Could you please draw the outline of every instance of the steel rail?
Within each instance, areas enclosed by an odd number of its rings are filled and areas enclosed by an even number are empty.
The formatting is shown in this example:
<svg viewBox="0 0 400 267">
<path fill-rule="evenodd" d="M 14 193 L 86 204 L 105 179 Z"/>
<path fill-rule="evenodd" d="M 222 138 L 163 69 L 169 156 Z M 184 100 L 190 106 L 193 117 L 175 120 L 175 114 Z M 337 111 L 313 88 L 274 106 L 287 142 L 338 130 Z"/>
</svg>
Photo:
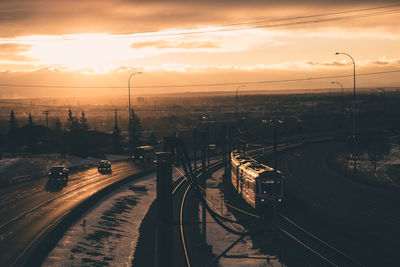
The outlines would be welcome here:
<svg viewBox="0 0 400 267">
<path fill-rule="evenodd" d="M 298 243 L 314 254 L 316 255 L 328 263 L 333 266 L 337 267 L 339 266 L 335 263 L 331 261 L 316 251 L 312 249 L 312 248 L 308 246 L 304 243 L 302 242 L 294 236 L 282 228 L 279 228 L 279 230 Z"/>
<path fill-rule="evenodd" d="M 181 239 L 183 249 L 187 266 L 189 267 L 191 266 L 190 261 L 189 254 L 185 238 L 184 229 L 183 217 L 184 211 L 184 206 L 186 202 L 187 196 L 188 193 L 193 184 L 186 176 L 179 169 L 175 167 L 176 170 L 182 174 L 182 177 L 175 183 L 177 183 L 172 193 L 174 197 L 176 194 L 178 189 L 182 187 L 185 181 L 189 182 L 188 183 L 188 184 L 181 201 L 179 220 Z M 223 159 L 222 159 L 213 163 L 208 167 L 213 168 L 223 163 Z M 204 171 L 201 167 L 198 171 L 196 178 L 197 180 L 202 174 L 203 176 Z"/>
<path fill-rule="evenodd" d="M 352 257 L 343 252 L 331 245 L 325 241 L 319 238 L 294 222 L 291 220 L 286 216 L 282 214 L 279 214 L 281 218 L 288 222 L 290 224 L 315 240 L 319 242 L 327 247 L 332 250 L 346 258 L 359 266 L 366 266 L 360 262 Z"/>
</svg>

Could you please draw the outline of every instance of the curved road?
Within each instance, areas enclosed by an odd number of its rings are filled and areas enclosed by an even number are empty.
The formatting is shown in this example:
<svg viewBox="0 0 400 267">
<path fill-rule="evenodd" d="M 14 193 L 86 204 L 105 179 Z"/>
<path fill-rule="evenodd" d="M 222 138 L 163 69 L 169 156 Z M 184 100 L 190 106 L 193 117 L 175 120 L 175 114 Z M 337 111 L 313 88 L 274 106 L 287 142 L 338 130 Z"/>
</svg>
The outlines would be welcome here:
<svg viewBox="0 0 400 267">
<path fill-rule="evenodd" d="M 47 177 L 33 181 L 23 183 L 9 187 L 0 190 L 0 252 L 0 261 L 2 266 L 11 266 L 18 263 L 19 257 L 26 252 L 39 236 L 50 228 L 59 220 L 73 208 L 95 193 L 111 184 L 130 176 L 153 168 L 149 165 L 139 164 L 134 164 L 130 162 L 120 162 L 113 164 L 113 172 L 105 175 L 98 172 L 97 167 L 70 174 L 68 182 L 58 181 L 50 183 Z"/>
<path fill-rule="evenodd" d="M 399 210 L 400 192 L 376 187 L 351 180 L 330 169 L 326 163 L 326 158 L 337 150 L 341 150 L 345 144 L 332 142 L 309 144 L 297 149 L 292 153 L 285 154 L 284 159 L 280 161 L 278 166 L 288 177 L 287 188 L 289 195 L 289 205 L 286 214 L 312 232 L 329 243 L 355 257 L 368 266 L 396 266 L 400 260 L 398 250 L 400 246 L 400 214 Z"/>
</svg>

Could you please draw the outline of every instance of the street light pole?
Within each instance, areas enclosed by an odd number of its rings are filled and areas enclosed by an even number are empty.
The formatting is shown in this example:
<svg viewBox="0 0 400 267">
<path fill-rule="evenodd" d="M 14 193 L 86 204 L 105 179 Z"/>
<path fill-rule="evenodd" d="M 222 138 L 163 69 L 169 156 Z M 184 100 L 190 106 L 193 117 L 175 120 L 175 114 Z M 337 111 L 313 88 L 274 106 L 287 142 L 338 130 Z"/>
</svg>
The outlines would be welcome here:
<svg viewBox="0 0 400 267">
<path fill-rule="evenodd" d="M 338 55 L 342 54 L 347 56 L 352 60 L 353 64 L 353 80 L 354 84 L 353 95 L 353 139 L 353 152 L 354 166 L 354 170 L 355 172 L 357 167 L 356 158 L 356 154 L 355 156 L 356 150 L 356 88 L 355 71 L 356 65 L 355 67 L 355 62 L 352 56 L 346 53 L 336 52 L 336 55 Z"/>
<path fill-rule="evenodd" d="M 340 82 L 334 81 L 332 81 L 331 84 L 338 84 L 340 86 L 342 91 L 341 90 L 342 94 L 342 107 L 343 115 L 345 111 L 345 107 L 344 94 L 344 90 L 343 86 Z"/>
<path fill-rule="evenodd" d="M 247 85 L 241 85 L 237 87 L 236 90 L 236 99 L 235 97 L 236 101 L 236 117 L 237 123 L 239 118 L 238 115 L 238 90 L 241 88 L 245 87 Z"/>
<path fill-rule="evenodd" d="M 238 109 L 238 90 L 241 88 L 247 86 L 245 85 L 241 85 L 236 88 L 236 99 L 235 97 L 236 103 L 236 143 L 240 149 L 240 145 L 237 144 L 239 144 L 238 135 L 239 120 Z"/>
<path fill-rule="evenodd" d="M 132 73 L 129 77 L 128 82 L 128 104 L 129 114 L 128 112 L 129 116 L 129 120 L 131 117 L 131 104 L 130 89 L 130 81 L 133 75 L 134 76 L 136 74 L 142 74 L 142 72 L 136 72 Z"/>
</svg>

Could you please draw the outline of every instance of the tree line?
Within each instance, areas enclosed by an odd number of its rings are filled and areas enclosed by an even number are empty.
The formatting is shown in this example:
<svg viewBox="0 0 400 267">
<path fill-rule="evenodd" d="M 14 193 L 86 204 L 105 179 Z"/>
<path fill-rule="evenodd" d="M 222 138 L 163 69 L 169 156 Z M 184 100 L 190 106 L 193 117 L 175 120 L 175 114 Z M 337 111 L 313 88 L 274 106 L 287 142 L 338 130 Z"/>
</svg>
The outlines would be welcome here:
<svg viewBox="0 0 400 267">
<path fill-rule="evenodd" d="M 130 114 L 127 138 L 122 136 L 118 121 L 118 111 L 115 110 L 113 133 L 106 133 L 97 131 L 96 128 L 91 129 L 84 110 L 80 113 L 79 117 L 74 114 L 71 109 L 68 110 L 67 117 L 63 128 L 63 124 L 59 118 L 55 119 L 54 128 L 42 125 L 36 124 L 31 113 L 29 115 L 25 123 L 21 126 L 18 125 L 22 122 L 18 121 L 12 108 L 8 122 L 8 130 L 4 132 L 0 132 L 0 157 L 2 152 L 9 152 L 13 154 L 20 152 L 28 152 L 32 154 L 43 153 L 56 153 L 69 154 L 83 157 L 92 156 L 100 156 L 106 153 L 121 153 L 131 151 L 135 147 L 141 144 L 142 130 L 141 124 L 139 119 L 132 109 Z"/>
</svg>

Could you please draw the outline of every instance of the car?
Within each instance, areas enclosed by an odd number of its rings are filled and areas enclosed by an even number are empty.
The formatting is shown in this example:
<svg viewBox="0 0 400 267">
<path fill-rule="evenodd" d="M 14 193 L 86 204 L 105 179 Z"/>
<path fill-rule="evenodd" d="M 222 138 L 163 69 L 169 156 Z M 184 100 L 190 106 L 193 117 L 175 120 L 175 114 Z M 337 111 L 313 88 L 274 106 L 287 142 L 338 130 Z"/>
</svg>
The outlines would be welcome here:
<svg viewBox="0 0 400 267">
<path fill-rule="evenodd" d="M 215 155 L 217 150 L 217 149 L 215 144 L 209 144 L 208 147 L 208 151 L 210 154 L 211 155 Z"/>
<path fill-rule="evenodd" d="M 111 172 L 111 161 L 107 160 L 101 160 L 98 165 L 98 171 L 101 172 Z"/>
<path fill-rule="evenodd" d="M 134 148 L 134 149 L 133 153 L 131 157 L 133 161 L 139 160 L 142 161 L 153 161 L 155 158 L 155 151 L 154 147 L 150 146 L 141 146 Z"/>
<path fill-rule="evenodd" d="M 49 179 L 50 181 L 55 180 L 61 179 L 67 181 L 68 179 L 69 173 L 69 169 L 64 166 L 55 166 L 51 168 L 48 173 Z"/>
</svg>

